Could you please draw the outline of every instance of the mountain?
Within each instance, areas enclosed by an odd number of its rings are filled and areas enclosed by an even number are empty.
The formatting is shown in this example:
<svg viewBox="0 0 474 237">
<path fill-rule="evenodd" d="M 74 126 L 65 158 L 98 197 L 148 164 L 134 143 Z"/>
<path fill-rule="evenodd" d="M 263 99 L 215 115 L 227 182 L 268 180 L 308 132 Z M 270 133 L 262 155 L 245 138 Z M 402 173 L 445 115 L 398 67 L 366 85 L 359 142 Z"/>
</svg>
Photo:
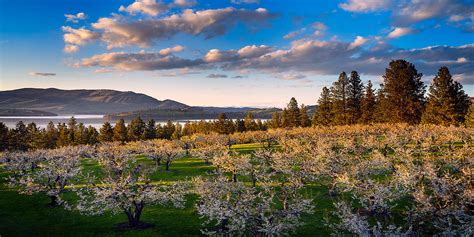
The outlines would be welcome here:
<svg viewBox="0 0 474 237">
<path fill-rule="evenodd" d="M 169 109 L 183 109 L 190 106 L 171 100 L 167 100 L 161 101 L 147 95 L 128 91 L 126 92 L 111 90 L 62 90 L 53 88 L 43 89 L 25 88 L 16 90 L 4 91 L 0 91 L 0 109 L 12 109 L 35 110 L 39 110 L 52 113 L 61 114 L 102 114 L 141 110 L 156 108 Z"/>
<path fill-rule="evenodd" d="M 57 114 L 49 112 L 37 110 L 19 109 L 0 109 L 0 116 L 57 116 Z"/>
</svg>

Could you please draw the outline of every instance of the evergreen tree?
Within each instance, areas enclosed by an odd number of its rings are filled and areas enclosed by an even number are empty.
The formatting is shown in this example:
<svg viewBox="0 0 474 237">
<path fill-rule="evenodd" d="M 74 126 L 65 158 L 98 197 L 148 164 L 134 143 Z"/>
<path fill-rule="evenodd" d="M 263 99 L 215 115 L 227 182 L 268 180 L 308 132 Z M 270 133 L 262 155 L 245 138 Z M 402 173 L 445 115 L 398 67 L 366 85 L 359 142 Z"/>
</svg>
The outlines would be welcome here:
<svg viewBox="0 0 474 237">
<path fill-rule="evenodd" d="M 97 143 L 98 143 L 99 139 L 98 141 L 99 134 L 96 128 L 95 128 L 90 125 L 89 125 L 86 130 L 87 130 L 87 144 L 93 145 Z"/>
<path fill-rule="evenodd" d="M 469 108 L 469 102 L 468 97 L 464 92 L 461 85 L 453 80 L 451 75 L 447 67 L 441 67 L 433 80 L 429 89 L 429 93 L 427 101 L 427 105 L 422 117 L 422 122 L 427 123 L 438 124 L 446 126 L 453 125 L 459 125 L 464 124 L 464 120 Z"/>
<path fill-rule="evenodd" d="M 183 136 L 189 136 L 193 134 L 194 133 L 193 130 L 192 125 L 190 121 L 186 121 L 183 127 L 183 131 L 182 132 Z"/>
<path fill-rule="evenodd" d="M 245 130 L 245 124 L 244 120 L 238 119 L 237 119 L 235 123 L 235 131 L 240 132 L 244 132 Z"/>
<path fill-rule="evenodd" d="M 0 151 L 4 151 L 8 149 L 8 143 L 9 145 L 8 136 L 9 130 L 7 126 L 2 122 L 0 122 Z"/>
<path fill-rule="evenodd" d="M 42 139 L 42 134 L 40 130 L 34 122 L 32 122 L 28 124 L 26 128 L 27 132 L 26 143 L 27 149 L 37 149 L 42 147 L 42 143 L 41 145 Z"/>
<path fill-rule="evenodd" d="M 58 131 L 52 121 L 50 121 L 47 126 L 43 138 L 43 147 L 49 149 L 55 148 L 56 146 L 57 141 L 58 137 Z"/>
<path fill-rule="evenodd" d="M 359 75 L 357 71 L 352 71 L 348 83 L 347 90 L 348 94 L 347 99 L 347 109 L 349 124 L 354 124 L 358 122 L 361 116 L 361 107 L 363 95 L 363 89 L 364 87 Z"/>
<path fill-rule="evenodd" d="M 114 140 L 114 130 L 112 126 L 109 122 L 104 122 L 104 123 L 100 129 L 100 133 L 98 137 L 98 140 L 101 142 L 110 142 Z"/>
<path fill-rule="evenodd" d="M 70 144 L 69 141 L 69 132 L 65 123 L 59 123 L 58 126 L 58 133 L 57 146 L 59 147 L 66 146 Z"/>
<path fill-rule="evenodd" d="M 115 125 L 113 131 L 113 140 L 115 141 L 119 141 L 123 144 L 125 144 L 127 141 L 128 140 L 127 135 L 127 129 L 125 125 L 125 121 L 122 119 L 120 119 Z"/>
<path fill-rule="evenodd" d="M 282 123 L 281 114 L 278 112 L 273 112 L 272 114 L 272 118 L 267 123 L 270 128 L 278 128 L 282 127 Z"/>
<path fill-rule="evenodd" d="M 128 129 L 128 134 L 127 134 L 129 142 L 130 141 L 136 141 L 140 140 L 145 129 L 145 124 L 143 120 L 139 117 L 137 117 L 132 120 L 128 126 L 127 131 Z"/>
<path fill-rule="evenodd" d="M 88 142 L 88 132 L 86 128 L 83 123 L 79 123 L 79 124 L 76 128 L 74 132 L 74 138 L 75 140 L 73 144 L 87 144 Z"/>
<path fill-rule="evenodd" d="M 218 116 L 217 120 L 214 123 L 214 127 L 216 132 L 220 134 L 230 134 L 234 132 L 234 126 L 232 121 L 228 119 L 225 113 L 220 113 Z"/>
<path fill-rule="evenodd" d="M 284 113 L 284 117 L 285 116 L 283 120 L 285 121 L 285 127 L 299 127 L 301 124 L 300 117 L 301 119 L 300 108 L 299 109 L 298 104 L 297 100 L 293 97 L 292 97 L 287 105 L 286 109 L 286 113 Z"/>
<path fill-rule="evenodd" d="M 420 122 L 422 113 L 424 108 L 424 100 L 425 86 L 421 80 L 422 74 L 417 71 L 414 65 L 404 60 L 395 60 L 390 63 L 383 76 L 384 81 L 381 93 L 384 95 L 380 98 L 381 111 L 385 121 L 397 123 L 398 122 L 405 122 L 411 124 L 415 124 Z"/>
<path fill-rule="evenodd" d="M 172 136 L 175 131 L 175 126 L 169 119 L 168 121 L 163 127 L 163 131 L 162 138 L 164 139 L 168 139 L 168 140 L 172 138 Z"/>
<path fill-rule="evenodd" d="M 376 98 L 375 93 L 372 87 L 374 87 L 369 79 L 363 98 L 362 99 L 361 112 L 362 112 L 360 120 L 361 123 L 368 124 L 375 121 L 374 120 L 375 113 L 376 107 Z"/>
<path fill-rule="evenodd" d="M 145 140 L 151 139 L 155 139 L 156 137 L 156 124 L 154 120 L 152 119 L 150 119 L 146 124 L 145 129 L 142 136 Z"/>
<path fill-rule="evenodd" d="M 311 121 L 308 115 L 307 108 L 304 104 L 302 104 L 300 110 L 300 117 L 299 119 L 301 128 L 302 127 L 309 127 L 311 125 Z"/>
<path fill-rule="evenodd" d="M 285 128 L 289 126 L 288 112 L 287 108 L 284 108 L 281 115 L 282 126 L 280 126 Z"/>
<path fill-rule="evenodd" d="M 258 130 L 258 126 L 255 121 L 254 118 L 253 114 L 251 112 L 247 112 L 245 117 L 244 122 L 245 130 L 248 131 L 254 131 Z"/>
<path fill-rule="evenodd" d="M 67 124 L 68 125 L 67 129 L 68 133 L 68 144 L 75 144 L 75 139 L 74 135 L 77 128 L 77 121 L 75 117 L 73 115 L 69 120 Z"/>
<path fill-rule="evenodd" d="M 313 126 L 317 126 L 319 125 L 323 126 L 327 126 L 332 124 L 333 117 L 332 110 L 333 106 L 332 105 L 331 97 L 329 89 L 327 87 L 323 87 L 322 90 L 320 98 L 318 100 L 318 105 L 315 112 L 313 116 L 312 122 Z"/>
<path fill-rule="evenodd" d="M 171 139 L 176 140 L 176 139 L 180 139 L 182 135 L 182 127 L 179 122 L 176 122 L 175 128 L 173 133 L 171 137 Z"/>
<path fill-rule="evenodd" d="M 29 148 L 27 143 L 28 139 L 28 131 L 26 125 L 21 121 L 19 121 L 14 129 L 10 129 L 8 137 L 9 137 L 9 141 L 8 143 L 10 147 L 10 149 L 14 150 L 18 150 L 25 151 Z"/>
<path fill-rule="evenodd" d="M 339 76 L 339 79 L 335 82 L 331 88 L 332 112 L 334 116 L 333 123 L 337 125 L 343 125 L 349 123 L 349 118 L 347 106 L 348 102 L 348 88 L 349 80 L 346 73 L 342 72 Z"/>
</svg>

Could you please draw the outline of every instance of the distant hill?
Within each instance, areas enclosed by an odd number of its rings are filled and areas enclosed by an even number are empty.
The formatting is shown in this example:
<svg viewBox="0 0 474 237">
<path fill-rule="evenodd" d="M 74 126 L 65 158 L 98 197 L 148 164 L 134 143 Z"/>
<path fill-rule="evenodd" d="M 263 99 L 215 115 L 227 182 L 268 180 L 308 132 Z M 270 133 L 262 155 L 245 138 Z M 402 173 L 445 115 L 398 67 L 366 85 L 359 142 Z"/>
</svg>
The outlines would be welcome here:
<svg viewBox="0 0 474 237">
<path fill-rule="evenodd" d="M 251 112 L 255 118 L 264 119 L 270 119 L 273 112 L 280 112 L 282 109 L 274 108 L 263 108 L 265 109 L 245 107 L 241 108 L 229 107 L 197 107 L 190 107 L 182 109 L 158 109 L 142 110 L 124 113 L 119 113 L 109 114 L 105 116 L 105 119 L 112 121 L 123 119 L 128 121 L 139 116 L 145 120 L 153 119 L 158 121 L 159 120 L 188 120 L 211 119 L 216 119 L 219 113 L 225 113 L 228 119 L 242 119 L 247 112 Z"/>
<path fill-rule="evenodd" d="M 147 95 L 128 91 L 126 92 L 111 90 L 62 90 L 53 88 L 45 89 L 24 88 L 15 90 L 5 91 L 0 91 L 0 109 L 12 109 L 35 110 L 39 110 L 52 113 L 61 114 L 102 114 L 141 110 L 156 108 L 171 109 L 183 109 L 190 106 L 174 101 L 170 100 L 161 101 Z"/>
<path fill-rule="evenodd" d="M 21 109 L 0 109 L 0 116 L 57 116 L 57 114 L 49 112 L 37 110 Z"/>
</svg>

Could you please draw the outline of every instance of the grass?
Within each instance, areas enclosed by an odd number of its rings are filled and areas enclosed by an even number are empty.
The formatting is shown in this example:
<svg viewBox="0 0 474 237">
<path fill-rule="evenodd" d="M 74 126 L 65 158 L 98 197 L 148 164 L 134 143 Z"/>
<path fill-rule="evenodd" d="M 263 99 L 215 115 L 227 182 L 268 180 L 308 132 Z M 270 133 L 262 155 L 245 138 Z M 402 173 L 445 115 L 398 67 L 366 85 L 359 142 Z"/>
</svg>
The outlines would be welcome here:
<svg viewBox="0 0 474 237">
<path fill-rule="evenodd" d="M 110 213 L 98 216 L 84 216 L 74 211 L 69 211 L 60 207 L 52 208 L 45 205 L 50 201 L 44 194 L 26 195 L 18 194 L 15 189 L 7 187 L 4 180 L 9 174 L 0 166 L 0 236 L 4 237 L 11 236 L 201 236 L 200 230 L 203 220 L 199 218 L 195 208 L 197 197 L 193 195 L 188 196 L 185 208 L 180 209 L 157 206 L 146 206 L 143 213 L 141 220 L 148 223 L 155 224 L 153 228 L 142 230 L 120 230 L 115 226 L 119 223 L 125 222 L 127 218 L 124 214 L 114 215 Z M 326 236 L 330 234 L 330 230 L 324 224 L 323 219 L 333 208 L 326 186 L 316 184 L 307 186 L 303 191 L 305 195 L 314 197 L 315 213 L 303 217 L 304 226 L 299 227 L 293 236 Z M 213 168 L 199 159 L 189 157 L 172 162 L 171 171 L 165 171 L 162 166 L 150 177 L 155 181 L 173 182 L 180 180 L 190 180 L 193 176 L 204 175 Z M 84 171 L 100 175 L 101 169 L 95 161 L 85 159 L 83 163 Z M 241 153 L 248 153 L 260 146 L 256 144 L 245 144 L 243 145 L 235 145 L 231 148 Z M 137 158 L 141 162 L 153 164 L 153 161 L 141 156 Z M 66 198 L 73 198 L 73 193 L 66 193 Z"/>
</svg>

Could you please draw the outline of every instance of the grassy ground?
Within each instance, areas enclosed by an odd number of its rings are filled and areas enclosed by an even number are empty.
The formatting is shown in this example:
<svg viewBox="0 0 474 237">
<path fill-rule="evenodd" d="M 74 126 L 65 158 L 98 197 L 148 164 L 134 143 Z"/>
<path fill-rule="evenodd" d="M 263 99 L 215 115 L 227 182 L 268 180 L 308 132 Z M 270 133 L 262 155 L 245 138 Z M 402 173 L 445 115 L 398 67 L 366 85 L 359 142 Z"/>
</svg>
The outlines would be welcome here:
<svg viewBox="0 0 474 237">
<path fill-rule="evenodd" d="M 126 221 L 126 216 L 122 214 L 113 216 L 109 213 L 99 216 L 83 216 L 76 212 L 57 208 L 47 207 L 48 199 L 45 195 L 40 194 L 31 196 L 18 194 L 16 190 L 6 187 L 4 179 L 9 174 L 0 167 L 0 237 L 13 236 L 201 236 L 200 230 L 202 221 L 197 214 L 194 207 L 197 196 L 188 196 L 185 209 L 168 208 L 157 206 L 146 206 L 142 216 L 142 221 L 154 224 L 153 229 L 126 231 L 116 229 L 116 224 Z M 332 207 L 326 187 L 318 185 L 310 185 L 304 190 L 305 194 L 315 199 L 315 213 L 302 218 L 306 224 L 298 229 L 294 236 L 326 236 L 330 233 L 328 228 L 324 226 L 323 219 L 330 211 Z M 165 171 L 163 167 L 152 175 L 152 179 L 171 182 L 179 180 L 189 180 L 192 176 L 204 175 L 212 168 L 199 159 L 191 158 L 186 158 L 172 163 L 170 172 Z M 254 150 L 259 145 L 234 145 L 232 149 L 244 153 Z M 86 171 L 101 172 L 96 163 L 87 159 L 83 164 Z M 143 157 L 138 158 L 143 162 L 152 162 Z M 67 193 L 66 197 L 72 197 L 72 193 Z"/>
</svg>

